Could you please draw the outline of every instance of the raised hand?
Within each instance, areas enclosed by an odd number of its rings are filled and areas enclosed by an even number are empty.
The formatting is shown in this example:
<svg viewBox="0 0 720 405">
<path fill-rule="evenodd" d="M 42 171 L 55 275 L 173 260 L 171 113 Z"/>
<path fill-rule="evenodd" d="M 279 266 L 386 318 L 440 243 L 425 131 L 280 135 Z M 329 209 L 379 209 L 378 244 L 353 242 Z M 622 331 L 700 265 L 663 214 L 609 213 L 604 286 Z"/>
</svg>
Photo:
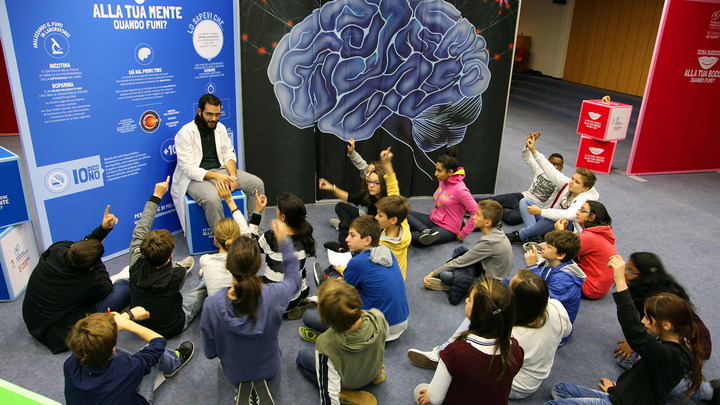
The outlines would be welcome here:
<svg viewBox="0 0 720 405">
<path fill-rule="evenodd" d="M 114 214 L 109 213 L 110 207 L 110 205 L 107 205 L 104 214 L 101 226 L 105 229 L 108 230 L 112 230 L 114 226 L 114 225 L 118 223 L 118 219 L 116 218 Z"/>
</svg>

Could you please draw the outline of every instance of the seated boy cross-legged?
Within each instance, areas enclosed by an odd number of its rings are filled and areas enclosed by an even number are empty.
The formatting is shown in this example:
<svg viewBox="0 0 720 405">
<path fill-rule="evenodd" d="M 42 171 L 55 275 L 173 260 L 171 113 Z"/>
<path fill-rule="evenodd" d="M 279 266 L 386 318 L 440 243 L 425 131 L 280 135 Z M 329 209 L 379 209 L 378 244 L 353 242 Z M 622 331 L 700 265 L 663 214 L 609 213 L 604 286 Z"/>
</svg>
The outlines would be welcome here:
<svg viewBox="0 0 720 405">
<path fill-rule="evenodd" d="M 406 218 L 411 209 L 405 197 L 398 195 L 390 195 L 383 197 L 376 203 L 377 213 L 375 217 L 382 231 L 380 238 L 380 244 L 388 247 L 396 258 L 404 280 L 406 279 L 407 259 L 407 253 L 411 240 L 411 232 Z"/>
<path fill-rule="evenodd" d="M 362 300 L 362 308 L 366 310 L 376 308 L 382 312 L 389 325 L 389 330 L 387 340 L 397 339 L 408 327 L 409 308 L 405 288 L 405 284 L 397 260 L 388 247 L 379 243 L 381 232 L 378 222 L 373 216 L 366 215 L 354 219 L 351 223 L 346 241 L 353 256 L 343 270 L 337 266 L 330 276 L 335 277 L 342 276 L 346 282 L 356 288 Z M 309 309 L 303 316 L 303 321 L 307 328 L 300 327 L 300 333 L 303 339 L 314 342 L 318 334 L 328 329 L 327 325 L 323 323 L 316 309 Z"/>
<path fill-rule="evenodd" d="M 453 253 L 453 258 L 427 275 L 423 280 L 424 286 L 428 289 L 444 291 L 450 291 L 448 298 L 451 304 L 456 305 L 464 299 L 475 278 L 484 274 L 495 279 L 500 280 L 510 275 L 513 265 L 512 246 L 501 230 L 496 227 L 502 216 L 502 207 L 498 202 L 491 200 L 481 200 L 478 205 L 478 210 L 473 218 L 474 226 L 480 229 L 483 234 L 478 243 L 469 250 L 463 246 L 457 247 Z"/>
<path fill-rule="evenodd" d="M 296 361 L 301 373 L 310 381 L 318 385 L 320 392 L 320 403 L 324 405 L 345 403 L 369 405 L 377 403 L 376 399 L 370 392 L 358 390 L 370 384 L 381 384 L 385 379 L 385 372 L 383 362 L 388 325 L 382 313 L 378 309 L 362 310 L 363 303 L 356 289 L 342 280 L 335 278 L 323 283 L 318 290 L 318 310 L 322 321 L 331 327 L 317 338 L 315 349 L 303 348 L 298 354 Z"/>
<path fill-rule="evenodd" d="M 157 371 L 163 372 L 167 378 L 172 376 L 192 358 L 194 351 L 194 344 L 188 341 L 181 344 L 176 351 L 166 349 L 166 340 L 159 334 L 134 322 L 131 318 L 146 319 L 149 314 L 143 307 L 135 307 L 129 312 L 118 314 L 99 313 L 91 314 L 77 322 L 68 335 L 67 344 L 73 354 L 64 362 L 65 390 L 65 399 L 68 404 L 152 404 L 155 379 Z M 134 354 L 120 349 L 115 349 L 119 330 L 130 331 L 147 342 L 147 346 Z"/>
</svg>

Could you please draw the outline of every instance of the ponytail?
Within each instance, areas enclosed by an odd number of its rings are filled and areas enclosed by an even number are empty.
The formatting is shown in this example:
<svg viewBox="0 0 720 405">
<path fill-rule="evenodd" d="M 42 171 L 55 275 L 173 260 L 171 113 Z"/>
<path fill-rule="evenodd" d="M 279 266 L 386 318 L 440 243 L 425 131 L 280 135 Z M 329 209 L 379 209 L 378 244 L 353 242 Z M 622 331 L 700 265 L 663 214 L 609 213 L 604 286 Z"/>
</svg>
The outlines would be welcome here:
<svg viewBox="0 0 720 405">
<path fill-rule="evenodd" d="M 285 222 L 291 229 L 295 231 L 297 236 L 305 251 L 307 256 L 316 256 L 315 241 L 312 235 L 313 231 L 313 227 L 307 220 L 307 214 L 305 204 L 300 198 L 293 194 L 284 192 L 278 195 L 277 200 L 277 207 L 281 214 L 285 216 Z M 278 249 L 276 238 L 273 237 L 270 243 L 272 250 L 277 251 Z"/>
<path fill-rule="evenodd" d="M 261 257 L 259 247 L 255 240 L 245 236 L 241 236 L 229 246 L 226 267 L 233 277 L 233 283 L 232 287 L 228 292 L 228 298 L 232 300 L 233 308 L 237 316 L 248 315 L 252 320 L 253 328 L 257 320 L 257 304 L 262 291 L 261 279 L 256 274 L 261 266 Z"/>
<path fill-rule="evenodd" d="M 445 154 L 441 155 L 438 159 L 438 161 L 446 170 L 454 172 L 457 171 L 460 165 L 459 161 L 457 158 L 458 149 L 457 146 L 451 146 L 446 150 Z"/>
</svg>

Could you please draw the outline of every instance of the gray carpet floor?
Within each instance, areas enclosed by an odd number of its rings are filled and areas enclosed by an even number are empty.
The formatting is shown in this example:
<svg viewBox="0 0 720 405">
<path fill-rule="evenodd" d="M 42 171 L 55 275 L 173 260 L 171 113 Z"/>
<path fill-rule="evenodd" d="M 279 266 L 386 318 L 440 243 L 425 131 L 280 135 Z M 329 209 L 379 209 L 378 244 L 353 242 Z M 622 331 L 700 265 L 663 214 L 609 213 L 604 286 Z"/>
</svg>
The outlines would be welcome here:
<svg viewBox="0 0 720 405">
<path fill-rule="evenodd" d="M 720 314 L 717 310 L 717 266 L 720 261 L 718 224 L 720 173 L 646 176 L 642 182 L 624 175 L 632 140 L 619 141 L 612 173 L 598 175 L 597 188 L 612 217 L 618 252 L 624 257 L 635 251 L 651 251 L 660 255 L 666 267 L 686 287 L 699 314 L 716 340 L 714 351 L 720 350 Z M 459 242 L 449 244 L 423 249 L 410 248 L 406 287 L 411 312 L 409 329 L 396 341 L 386 344 L 387 382 L 369 389 L 381 404 L 412 403 L 412 391 L 416 384 L 431 381 L 433 371 L 413 367 L 405 355 L 408 348 L 427 350 L 447 339 L 464 317 L 463 306 L 450 306 L 445 293 L 425 290 L 422 285 L 422 277 L 445 260 Z M 583 300 L 574 328 L 573 337 L 557 353 L 552 373 L 533 396 L 517 403 L 538 404 L 550 399 L 550 389 L 557 381 L 567 381 L 595 388 L 600 377 L 616 378 L 622 371 L 615 363 L 612 353 L 621 335 L 612 298 L 608 296 L 598 301 Z M 536 147 L 547 155 L 558 151 L 566 157 L 564 174 L 572 175 L 579 139 L 573 122 L 548 115 L 521 104 L 510 102 L 496 189 L 500 193 L 526 190 L 531 180 L 531 173 L 521 159 L 520 151 L 528 132 L 543 131 Z M 68 354 L 54 356 L 28 334 L 21 317 L 22 295 L 16 302 L 0 303 L 0 378 L 24 387 L 64 403 L 62 365 Z M 233 388 L 220 371 L 217 360 L 206 360 L 201 345 L 200 322 L 196 319 L 182 335 L 170 340 L 169 345 L 176 346 L 186 339 L 197 343 L 195 357 L 186 367 L 156 390 L 155 402 L 159 404 L 233 404 Z M 297 331 L 302 321 L 285 321 L 281 329 L 282 368 L 279 378 L 270 384 L 277 404 L 312 404 L 318 402 L 318 393 L 296 370 L 295 357 L 299 349 L 310 345 L 299 338 Z M 335 238 L 335 232 L 328 224 L 328 219 L 334 217 L 332 202 L 308 204 L 308 216 L 315 229 L 315 238 L 319 245 Z M 143 341 L 123 332 L 117 346 L 133 351 L 142 347 Z M 707 379 L 720 377 L 717 354 L 703 366 Z M 106 261 L 110 274 L 118 273 L 129 261 L 125 255 Z M 413 210 L 428 212 L 432 206 L 431 198 L 412 198 Z M 0 145 L 21 154 L 18 137 L 0 137 Z M 178 259 L 188 255 L 184 237 L 178 236 L 175 255 Z M 514 246 L 515 271 L 523 267 L 522 247 Z M 184 288 L 189 290 L 199 282 L 197 263 Z M 464 243 L 470 247 L 478 240 L 480 233 L 472 233 Z M 327 254 L 320 248 L 316 260 L 323 264 L 327 264 Z M 267 214 L 273 217 L 275 210 L 268 209 Z M 514 228 L 505 226 L 506 233 Z M 147 196 L 137 196 L 143 202 Z M 85 234 L 78 230 L 78 238 Z"/>
</svg>

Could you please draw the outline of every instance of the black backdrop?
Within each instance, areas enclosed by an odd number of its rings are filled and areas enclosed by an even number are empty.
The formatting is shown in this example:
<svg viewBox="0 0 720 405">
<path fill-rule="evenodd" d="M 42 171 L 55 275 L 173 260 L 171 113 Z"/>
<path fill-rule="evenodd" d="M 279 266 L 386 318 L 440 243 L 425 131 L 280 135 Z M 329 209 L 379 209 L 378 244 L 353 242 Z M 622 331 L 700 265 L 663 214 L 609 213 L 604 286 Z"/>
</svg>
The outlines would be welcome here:
<svg viewBox="0 0 720 405">
<path fill-rule="evenodd" d="M 333 196 L 317 190 L 317 179 L 323 177 L 349 191 L 357 191 L 361 184 L 358 173 L 346 156 L 346 142 L 333 135 L 320 132 L 317 127 L 299 129 L 284 119 L 267 73 L 273 50 L 282 37 L 314 10 L 327 2 L 307 0 L 241 0 L 241 42 L 242 121 L 245 169 L 263 178 L 271 205 L 280 191 L 291 191 L 307 202 Z M 457 1 L 449 0 L 486 40 L 490 58 L 488 66 L 492 76 L 488 88 L 482 93 L 482 110 L 478 118 L 468 126 L 464 139 L 458 144 L 460 161 L 467 171 L 465 181 L 472 193 L 489 193 L 494 192 L 513 56 L 513 46 L 518 14 L 518 1 Z M 401 192 L 404 196 L 431 195 L 438 185 L 432 174 L 433 162 L 425 162 L 424 167 L 431 175 L 424 173 L 416 163 L 411 149 L 380 127 L 370 139 L 357 142 L 356 149 L 367 161 L 378 160 L 380 151 L 391 145 L 394 153 L 394 166 L 398 176 Z M 442 148 L 427 154 L 433 160 L 447 149 Z M 402 127 L 402 122 L 391 123 L 392 119 L 384 123 L 385 127 Z"/>
</svg>

